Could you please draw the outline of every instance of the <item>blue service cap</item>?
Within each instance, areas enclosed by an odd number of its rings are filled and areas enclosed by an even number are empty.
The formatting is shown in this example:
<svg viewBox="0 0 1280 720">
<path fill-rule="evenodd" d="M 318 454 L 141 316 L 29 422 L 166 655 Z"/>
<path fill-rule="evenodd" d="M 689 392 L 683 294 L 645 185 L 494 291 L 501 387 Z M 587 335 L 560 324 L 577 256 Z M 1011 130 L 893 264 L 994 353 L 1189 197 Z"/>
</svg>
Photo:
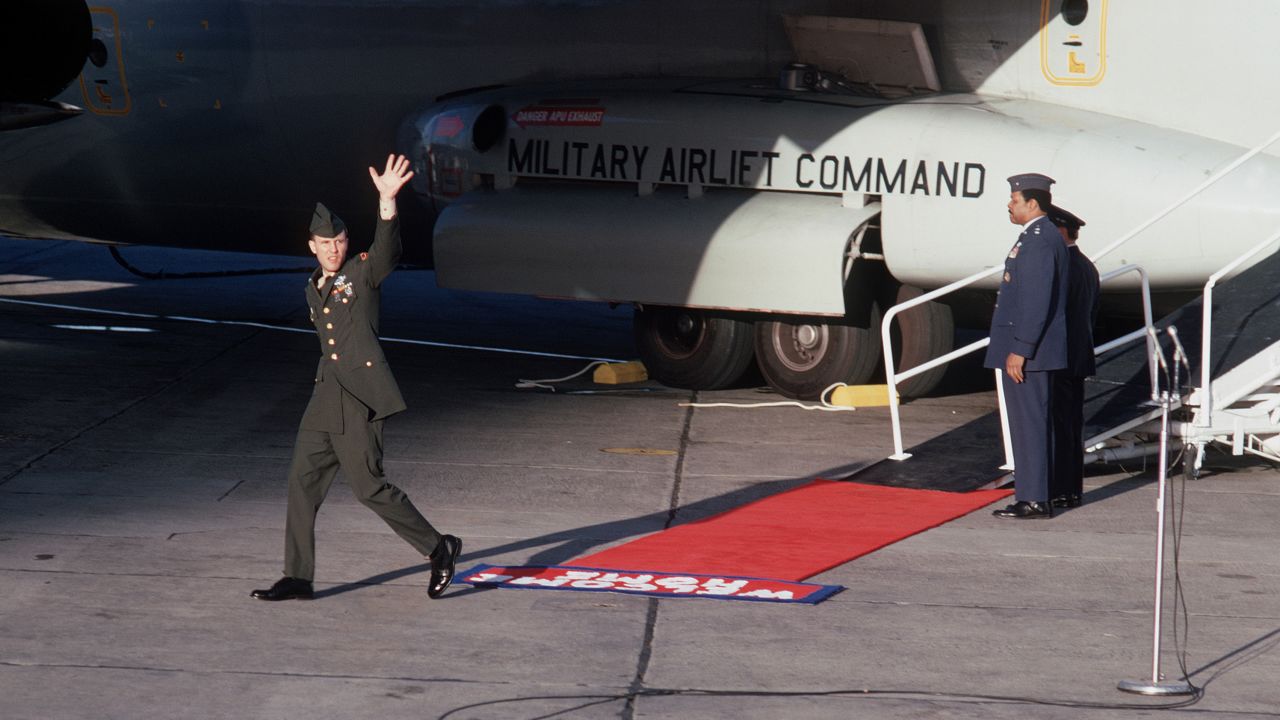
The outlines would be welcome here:
<svg viewBox="0 0 1280 720">
<path fill-rule="evenodd" d="M 1047 213 L 1049 218 L 1055 225 L 1068 228 L 1069 229 L 1082 227 L 1086 225 L 1085 221 L 1069 211 L 1056 205 L 1051 205 Z"/>
<path fill-rule="evenodd" d="M 1042 190 L 1048 192 L 1050 191 L 1050 186 L 1056 181 L 1045 175 L 1037 173 L 1025 173 L 1011 176 L 1008 179 L 1011 192 L 1026 190 Z"/>
</svg>

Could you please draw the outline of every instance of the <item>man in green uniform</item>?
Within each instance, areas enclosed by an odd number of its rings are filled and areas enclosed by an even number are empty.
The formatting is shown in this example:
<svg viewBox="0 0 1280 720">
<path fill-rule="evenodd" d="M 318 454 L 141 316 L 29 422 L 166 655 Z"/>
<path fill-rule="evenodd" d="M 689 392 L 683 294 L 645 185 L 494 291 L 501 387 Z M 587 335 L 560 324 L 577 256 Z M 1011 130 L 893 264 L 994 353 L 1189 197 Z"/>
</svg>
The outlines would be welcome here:
<svg viewBox="0 0 1280 720">
<path fill-rule="evenodd" d="M 399 488 L 385 481 L 382 468 L 384 419 L 406 407 L 382 352 L 377 335 L 381 284 L 395 267 L 402 251 L 395 197 L 413 175 L 404 156 L 389 156 L 382 175 L 370 166 L 369 173 L 379 193 L 379 219 L 370 251 L 347 259 L 348 237 L 342 220 L 318 203 L 311 222 L 309 247 L 320 263 L 305 289 L 311 317 L 318 333 L 322 354 L 316 374 L 314 391 L 300 424 L 289 474 L 284 577 L 268 589 L 253 590 L 252 597 L 263 600 L 311 599 L 313 595 L 315 517 L 339 468 L 360 502 L 378 514 L 401 538 L 430 559 L 431 569 L 428 597 L 438 598 L 451 583 L 462 542 L 456 536 L 438 534 Z"/>
</svg>

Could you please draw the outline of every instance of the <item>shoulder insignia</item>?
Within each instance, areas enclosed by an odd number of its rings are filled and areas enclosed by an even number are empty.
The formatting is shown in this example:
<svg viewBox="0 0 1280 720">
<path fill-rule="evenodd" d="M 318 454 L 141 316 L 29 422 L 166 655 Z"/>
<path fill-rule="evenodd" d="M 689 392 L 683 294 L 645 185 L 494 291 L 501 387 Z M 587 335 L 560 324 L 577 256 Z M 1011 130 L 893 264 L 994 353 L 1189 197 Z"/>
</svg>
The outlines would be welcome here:
<svg viewBox="0 0 1280 720">
<path fill-rule="evenodd" d="M 1038 235 L 1040 234 L 1040 229 L 1038 226 L 1033 229 L 1033 234 Z"/>
<path fill-rule="evenodd" d="M 367 261 L 368 257 L 368 253 L 366 252 L 363 252 L 359 253 L 359 259 L 362 261 Z"/>
</svg>

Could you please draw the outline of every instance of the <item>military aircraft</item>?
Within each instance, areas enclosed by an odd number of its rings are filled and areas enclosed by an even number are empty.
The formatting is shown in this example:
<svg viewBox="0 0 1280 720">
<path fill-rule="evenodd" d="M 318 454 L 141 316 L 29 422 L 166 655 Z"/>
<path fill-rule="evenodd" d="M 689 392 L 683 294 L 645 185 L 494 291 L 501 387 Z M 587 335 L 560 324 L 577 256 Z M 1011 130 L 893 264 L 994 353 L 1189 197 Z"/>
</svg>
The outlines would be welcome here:
<svg viewBox="0 0 1280 720">
<path fill-rule="evenodd" d="M 332 0 L 316 3 L 275 0 L 167 1 L 3 0 L 0 11 L 6 42 L 0 44 L 0 231 L 14 235 L 243 251 L 298 252 L 299 232 L 317 199 L 332 205 L 360 229 L 373 227 L 359 212 L 370 202 L 364 168 L 392 150 L 401 122 L 441 95 L 476 87 L 561 78 L 652 76 L 752 75 L 770 71 L 790 58 L 779 15 L 828 5 L 814 0 L 713 0 L 691 3 L 669 0 Z M 407 237 L 411 261 L 429 262 L 430 218 L 424 205 L 405 203 Z"/>
<path fill-rule="evenodd" d="M 361 168 L 394 144 L 414 161 L 418 204 L 404 203 L 410 245 L 431 248 L 441 286 L 635 304 L 638 348 L 655 378 L 682 387 L 724 388 L 755 363 L 773 387 L 790 396 L 813 397 L 831 382 L 864 382 L 880 356 L 877 316 L 895 303 L 1002 261 L 1015 235 L 1004 212 L 1009 174 L 1035 171 L 1055 177 L 1055 200 L 1089 222 L 1080 244 L 1087 253 L 1122 235 L 1276 130 L 1280 98 L 1266 82 L 1280 63 L 1267 45 L 1280 23 L 1280 8 L 1264 0 L 1226 3 L 1084 0 L 651 1 L 294 3 L 280 2 L 119 3 L 90 9 L 73 0 L 11 3 L 60 40 L 4 58 L 7 68 L 38 60 L 40 82 L 6 85 L 0 110 L 0 231 L 23 235 L 278 252 L 297 248 L 299 220 L 318 197 L 355 216 L 362 200 Z M 1140 262 L 1160 290 L 1185 291 L 1280 224 L 1280 160 L 1273 149 L 1257 157 L 1100 262 L 1100 270 Z M 950 348 L 955 321 L 981 323 L 991 304 L 970 295 L 903 314 L 898 349 L 907 366 Z M 900 388 L 905 395 L 927 392 L 941 377 L 935 370 Z"/>
</svg>

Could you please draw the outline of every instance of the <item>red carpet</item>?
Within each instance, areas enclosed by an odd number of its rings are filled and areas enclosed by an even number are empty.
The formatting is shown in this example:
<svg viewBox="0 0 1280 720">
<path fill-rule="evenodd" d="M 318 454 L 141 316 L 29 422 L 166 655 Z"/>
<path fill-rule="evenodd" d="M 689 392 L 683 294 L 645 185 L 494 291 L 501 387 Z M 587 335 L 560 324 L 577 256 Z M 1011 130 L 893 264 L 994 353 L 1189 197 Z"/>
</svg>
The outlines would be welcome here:
<svg viewBox="0 0 1280 720">
<path fill-rule="evenodd" d="M 925 530 L 943 524 L 1011 494 L 1010 490 L 987 490 L 959 493 L 820 480 L 699 521 L 687 523 L 566 563 L 575 566 L 793 580 L 800 581 Z"/>
</svg>

